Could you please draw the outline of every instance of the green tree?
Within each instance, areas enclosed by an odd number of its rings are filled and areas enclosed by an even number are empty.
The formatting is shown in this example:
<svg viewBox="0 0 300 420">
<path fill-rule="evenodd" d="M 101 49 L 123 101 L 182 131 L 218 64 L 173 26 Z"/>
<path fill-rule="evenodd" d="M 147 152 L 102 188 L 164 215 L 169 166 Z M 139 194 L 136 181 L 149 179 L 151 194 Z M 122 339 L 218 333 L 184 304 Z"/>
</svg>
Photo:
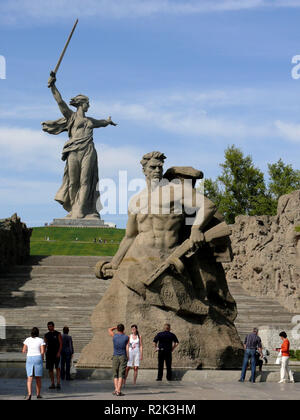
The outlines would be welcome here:
<svg viewBox="0 0 300 420">
<path fill-rule="evenodd" d="M 204 180 L 204 195 L 210 199 L 219 208 L 222 197 L 222 192 L 219 187 L 218 180 L 214 181 L 210 178 L 208 178 Z"/>
<path fill-rule="evenodd" d="M 204 194 L 215 203 L 220 212 L 224 214 L 225 218 L 228 223 L 234 223 L 236 215 L 275 215 L 277 211 L 277 203 L 280 196 L 291 192 L 300 188 L 300 171 L 293 169 L 291 165 L 286 165 L 280 158 L 278 162 L 272 164 L 268 164 L 269 184 L 266 186 L 263 172 L 254 166 L 251 156 L 244 156 L 242 151 L 233 145 L 225 150 L 225 162 L 220 165 L 222 169 L 222 173 L 215 181 L 209 178 L 205 179 L 204 188 Z"/>
<path fill-rule="evenodd" d="M 277 202 L 280 196 L 291 192 L 295 190 L 300 189 L 300 170 L 294 170 L 291 165 L 285 165 L 281 158 L 276 163 L 272 164 L 268 164 L 268 171 L 270 179 L 269 186 L 269 191 L 271 195 L 277 206 Z"/>
<path fill-rule="evenodd" d="M 221 196 L 219 199 L 219 210 L 224 214 L 225 218 L 228 223 L 234 223 L 235 217 L 242 214 L 255 215 L 270 214 L 271 210 L 271 200 L 265 184 L 264 175 L 259 169 L 254 166 L 251 156 L 244 156 L 241 150 L 232 145 L 225 150 L 225 161 L 221 166 L 223 170 L 221 175 L 217 178 L 219 187 L 218 187 L 221 192 Z"/>
</svg>

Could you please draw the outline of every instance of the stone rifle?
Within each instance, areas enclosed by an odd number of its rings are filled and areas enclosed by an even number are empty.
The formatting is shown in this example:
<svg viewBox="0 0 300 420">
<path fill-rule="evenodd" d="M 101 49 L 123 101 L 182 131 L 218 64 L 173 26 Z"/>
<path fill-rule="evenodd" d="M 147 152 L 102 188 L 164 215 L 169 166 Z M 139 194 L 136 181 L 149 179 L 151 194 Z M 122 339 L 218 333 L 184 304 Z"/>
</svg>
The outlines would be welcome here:
<svg viewBox="0 0 300 420">
<path fill-rule="evenodd" d="M 161 275 L 170 267 L 175 268 L 177 272 L 182 273 L 184 270 L 184 264 L 181 259 L 181 258 L 185 257 L 189 258 L 195 254 L 199 249 L 199 247 L 192 246 L 190 239 L 186 239 L 181 245 L 177 247 L 175 251 L 160 265 L 152 273 L 146 280 L 140 279 L 147 286 L 149 286 Z M 223 222 L 203 233 L 205 242 L 210 243 L 215 240 L 231 235 L 231 230 L 228 225 L 224 222 Z M 113 277 L 114 270 L 107 270 L 107 274 L 103 272 L 104 265 L 109 261 L 102 261 L 96 264 L 95 271 L 96 277 L 101 279 L 105 279 Z"/>
<path fill-rule="evenodd" d="M 190 239 L 186 239 L 157 269 L 152 272 L 152 273 L 144 283 L 145 285 L 149 286 L 162 274 L 170 267 L 174 267 L 178 273 L 182 273 L 184 270 L 184 264 L 181 260 L 182 257 L 190 258 L 192 256 L 198 251 L 199 247 L 192 246 Z M 218 239 L 231 234 L 231 230 L 228 225 L 224 222 L 223 222 L 203 233 L 204 235 L 204 239 L 206 243 L 212 242 L 213 240 Z"/>
</svg>

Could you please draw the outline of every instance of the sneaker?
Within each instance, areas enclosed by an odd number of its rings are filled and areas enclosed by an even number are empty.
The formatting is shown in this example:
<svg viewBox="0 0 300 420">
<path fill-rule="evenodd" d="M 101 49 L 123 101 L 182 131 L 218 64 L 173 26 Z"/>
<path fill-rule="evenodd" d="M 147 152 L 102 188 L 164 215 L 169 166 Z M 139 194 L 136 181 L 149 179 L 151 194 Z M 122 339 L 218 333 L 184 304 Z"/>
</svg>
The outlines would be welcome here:
<svg viewBox="0 0 300 420">
<path fill-rule="evenodd" d="M 124 396 L 126 395 L 121 392 L 117 392 L 116 395 L 116 396 L 121 397 L 119 396 Z"/>
</svg>

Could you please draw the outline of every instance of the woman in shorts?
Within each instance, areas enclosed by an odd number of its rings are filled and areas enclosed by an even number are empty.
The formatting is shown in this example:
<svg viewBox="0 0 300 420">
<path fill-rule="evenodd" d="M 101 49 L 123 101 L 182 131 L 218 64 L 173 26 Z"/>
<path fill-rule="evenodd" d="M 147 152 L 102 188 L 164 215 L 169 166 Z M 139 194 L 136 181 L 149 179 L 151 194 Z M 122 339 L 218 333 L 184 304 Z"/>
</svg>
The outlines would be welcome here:
<svg viewBox="0 0 300 420">
<path fill-rule="evenodd" d="M 27 388 L 28 394 L 25 398 L 27 400 L 31 400 L 32 392 L 32 388 L 33 376 L 36 380 L 36 393 L 38 399 L 42 398 L 41 395 L 41 381 L 43 374 L 43 359 L 45 351 L 45 343 L 43 339 L 39 338 L 39 332 L 38 328 L 34 327 L 31 332 L 31 337 L 27 338 L 23 344 L 23 348 L 22 352 L 27 354 L 26 364 L 27 378 Z"/>
<path fill-rule="evenodd" d="M 137 324 L 136 326 L 135 324 L 131 326 L 131 334 L 129 338 L 128 346 L 129 358 L 127 365 L 125 378 L 124 383 L 125 385 L 129 370 L 133 367 L 134 369 L 134 380 L 133 382 L 135 386 L 138 374 L 138 370 L 141 359 L 142 361 L 143 353 L 142 338 L 138 331 Z"/>
</svg>

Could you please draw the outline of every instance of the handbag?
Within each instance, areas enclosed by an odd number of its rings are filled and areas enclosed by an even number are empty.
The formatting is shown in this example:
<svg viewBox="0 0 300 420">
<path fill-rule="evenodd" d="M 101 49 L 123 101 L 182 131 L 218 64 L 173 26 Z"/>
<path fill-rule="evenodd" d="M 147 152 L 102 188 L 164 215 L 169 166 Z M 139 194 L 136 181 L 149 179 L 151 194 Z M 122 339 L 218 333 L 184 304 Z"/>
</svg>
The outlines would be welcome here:
<svg viewBox="0 0 300 420">
<path fill-rule="evenodd" d="M 280 349 L 280 352 L 279 352 L 275 362 L 276 365 L 280 365 L 282 360 L 282 354 Z"/>
<path fill-rule="evenodd" d="M 77 370 L 74 364 L 73 359 L 71 365 L 70 370 L 70 374 L 74 379 L 77 373 Z"/>
</svg>

